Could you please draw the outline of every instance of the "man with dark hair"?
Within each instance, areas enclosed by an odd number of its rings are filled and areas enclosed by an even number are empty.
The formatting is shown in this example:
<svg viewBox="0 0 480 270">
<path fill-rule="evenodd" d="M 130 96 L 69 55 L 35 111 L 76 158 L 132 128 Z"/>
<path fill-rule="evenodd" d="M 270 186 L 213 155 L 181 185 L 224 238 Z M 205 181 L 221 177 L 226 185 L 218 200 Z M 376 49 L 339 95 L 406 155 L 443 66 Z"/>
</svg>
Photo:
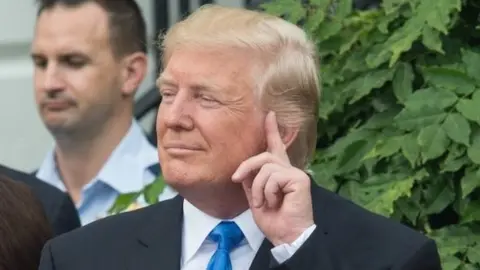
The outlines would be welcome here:
<svg viewBox="0 0 480 270">
<path fill-rule="evenodd" d="M 0 165 L 0 177 L 7 177 L 16 181 L 21 182 L 29 186 L 41 203 L 42 206 L 53 230 L 54 235 L 59 235 L 73 230 L 81 226 L 80 221 L 74 205 L 72 201 L 68 195 L 54 187 L 46 183 L 40 181 L 35 177 L 29 174 L 25 173 Z"/>
<path fill-rule="evenodd" d="M 39 2 L 38 16 L 33 39 L 31 55 L 35 66 L 34 81 L 36 102 L 42 120 L 55 139 L 55 146 L 48 154 L 36 174 L 37 177 L 69 193 L 77 206 L 83 225 L 105 216 L 119 194 L 141 190 L 157 176 L 151 168 L 159 167 L 155 148 L 148 142 L 140 126 L 133 118 L 134 96 L 147 71 L 147 51 L 145 23 L 138 5 L 132 0 L 44 0 Z M 168 198 L 174 194 L 168 189 L 163 196 Z"/>
</svg>

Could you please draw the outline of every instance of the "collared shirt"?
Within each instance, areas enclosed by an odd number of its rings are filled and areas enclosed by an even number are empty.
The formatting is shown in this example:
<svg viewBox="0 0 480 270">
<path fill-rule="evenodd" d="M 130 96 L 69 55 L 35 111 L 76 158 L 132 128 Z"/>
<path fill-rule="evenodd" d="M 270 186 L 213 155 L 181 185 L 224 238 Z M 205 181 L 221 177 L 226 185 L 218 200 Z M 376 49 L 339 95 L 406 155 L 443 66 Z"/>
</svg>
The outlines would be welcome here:
<svg viewBox="0 0 480 270">
<path fill-rule="evenodd" d="M 99 172 L 82 190 L 81 199 L 76 206 L 83 226 L 84 225 L 106 216 L 108 211 L 115 201 L 118 195 L 126 193 L 139 191 L 146 185 L 152 182 L 157 176 L 152 173 L 148 168 L 153 165 L 158 163 L 158 157 L 156 148 L 149 143 L 138 123 L 134 119 L 126 135 L 117 146 Z M 66 188 L 58 172 L 55 160 L 54 149 L 51 149 L 44 160 L 36 175 L 40 179 L 55 186 L 65 192 Z M 172 188 L 166 187 L 159 199 L 164 200 L 174 197 L 176 193 Z M 139 204 L 145 204 L 140 198 Z"/>
<path fill-rule="evenodd" d="M 209 261 L 217 248 L 217 244 L 206 237 L 222 220 L 209 216 L 194 206 L 186 200 L 184 200 L 183 207 L 183 227 L 181 267 L 182 270 L 189 270 L 206 269 Z M 265 237 L 254 221 L 251 210 L 249 209 L 231 220 L 237 224 L 245 236 L 240 245 L 231 251 L 230 256 L 233 270 L 246 270 L 250 268 L 251 264 Z M 290 244 L 285 244 L 275 247 L 271 250 L 272 254 L 278 263 L 282 263 L 292 256 L 298 249 L 309 237 L 316 227 L 315 223 L 309 228 L 296 240 Z"/>
</svg>

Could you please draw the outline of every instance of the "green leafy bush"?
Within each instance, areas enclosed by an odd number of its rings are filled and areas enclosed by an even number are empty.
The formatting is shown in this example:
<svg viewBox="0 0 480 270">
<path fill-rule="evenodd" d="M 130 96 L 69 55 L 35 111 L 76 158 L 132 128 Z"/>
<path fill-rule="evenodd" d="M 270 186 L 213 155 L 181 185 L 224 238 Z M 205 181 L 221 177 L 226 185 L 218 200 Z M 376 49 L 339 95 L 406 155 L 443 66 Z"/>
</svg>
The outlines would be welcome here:
<svg viewBox="0 0 480 270">
<path fill-rule="evenodd" d="M 456 0 L 384 0 L 380 8 L 366 11 L 352 11 L 352 0 L 310 0 L 306 5 L 296 0 L 279 0 L 263 5 L 266 11 L 302 25 L 318 45 L 321 67 L 320 75 L 323 86 L 322 101 L 319 110 L 320 116 L 318 150 L 311 168 L 318 183 L 377 213 L 393 218 L 426 234 L 437 240 L 444 269 L 478 269 L 480 265 L 480 204 L 478 187 L 480 183 L 480 54 L 475 47 L 480 41 L 479 21 L 480 2 Z"/>
<path fill-rule="evenodd" d="M 319 184 L 344 196 L 372 211 L 395 219 L 428 235 L 437 240 L 444 269 L 480 269 L 480 198 L 480 52 L 475 46 L 480 44 L 479 16 L 480 2 L 467 0 L 384 0 L 380 8 L 366 11 L 352 10 L 352 0 L 276 0 L 262 6 L 267 12 L 283 17 L 303 27 L 318 45 L 321 67 L 320 75 L 323 87 L 319 124 L 319 137 L 316 157 L 311 167 Z M 140 195 L 145 195 L 148 203 L 154 203 L 163 189 L 163 182 L 161 178 L 139 193 L 122 195 L 112 210 L 119 213 Z"/>
</svg>

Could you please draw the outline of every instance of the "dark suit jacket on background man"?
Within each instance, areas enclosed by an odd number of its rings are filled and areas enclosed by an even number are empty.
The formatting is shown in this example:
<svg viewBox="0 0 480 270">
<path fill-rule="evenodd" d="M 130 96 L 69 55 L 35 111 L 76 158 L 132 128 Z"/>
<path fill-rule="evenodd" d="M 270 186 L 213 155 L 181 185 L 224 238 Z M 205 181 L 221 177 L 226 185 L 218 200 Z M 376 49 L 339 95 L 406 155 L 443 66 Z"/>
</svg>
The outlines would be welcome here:
<svg viewBox="0 0 480 270">
<path fill-rule="evenodd" d="M 67 194 L 48 184 L 43 182 L 32 175 L 11 169 L 0 165 L 0 174 L 5 175 L 14 180 L 23 182 L 31 188 L 43 205 L 47 218 L 51 224 L 55 235 L 59 235 L 80 227 L 80 221 L 75 207 L 71 199 Z"/>
<path fill-rule="evenodd" d="M 369 212 L 335 194 L 312 184 L 312 196 L 316 229 L 300 249 L 284 264 L 276 268 L 268 268 L 273 263 L 270 253 L 272 244 L 265 240 L 256 255 L 250 269 L 257 270 L 274 269 L 317 270 L 441 270 L 440 261 L 433 241 L 410 229 L 393 221 Z M 173 199 L 135 211 L 114 216 L 93 223 L 73 232 L 59 237 L 46 244 L 42 258 L 40 270 L 78 270 L 82 269 L 97 270 L 106 269 L 179 270 L 181 258 L 182 216 L 182 198 L 178 196 Z"/>
</svg>

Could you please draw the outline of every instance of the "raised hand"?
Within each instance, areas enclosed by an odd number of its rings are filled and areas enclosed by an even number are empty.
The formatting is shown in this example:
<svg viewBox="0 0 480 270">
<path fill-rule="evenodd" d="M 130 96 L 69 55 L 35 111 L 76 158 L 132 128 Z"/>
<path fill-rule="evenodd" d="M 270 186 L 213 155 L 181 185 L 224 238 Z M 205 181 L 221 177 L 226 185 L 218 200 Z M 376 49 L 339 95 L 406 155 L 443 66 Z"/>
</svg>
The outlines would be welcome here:
<svg viewBox="0 0 480 270">
<path fill-rule="evenodd" d="M 310 179 L 305 172 L 291 165 L 285 147 L 278 129 L 276 118 L 274 112 L 269 112 L 265 121 L 265 130 L 268 147 L 267 151 L 246 160 L 239 166 L 232 177 L 232 181 L 242 183 L 245 192 L 256 223 L 270 241 L 276 246 L 285 243 L 292 243 L 308 228 L 313 224 L 313 218 L 310 188 Z"/>
</svg>

